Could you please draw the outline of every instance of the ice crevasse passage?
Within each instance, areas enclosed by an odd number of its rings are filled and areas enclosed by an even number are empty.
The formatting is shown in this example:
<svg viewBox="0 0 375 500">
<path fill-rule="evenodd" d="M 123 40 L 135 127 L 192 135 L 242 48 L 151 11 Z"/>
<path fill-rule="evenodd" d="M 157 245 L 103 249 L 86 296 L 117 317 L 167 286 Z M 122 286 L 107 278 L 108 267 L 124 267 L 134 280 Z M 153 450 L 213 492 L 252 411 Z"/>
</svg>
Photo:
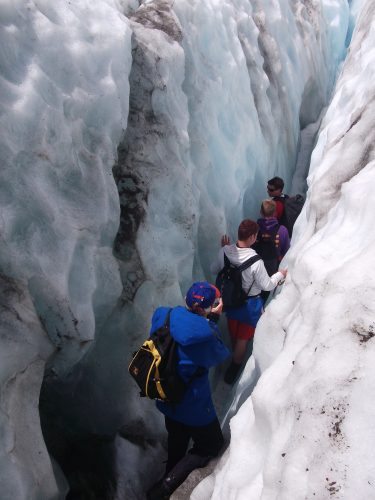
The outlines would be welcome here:
<svg viewBox="0 0 375 500">
<path fill-rule="evenodd" d="M 3 317 L 0 321 L 1 363 L 1 469 L 7 472 L 0 481 L 5 498 L 52 498 L 66 495 L 69 485 L 136 499 L 158 475 L 163 429 L 154 407 L 140 400 L 123 365 L 145 334 L 152 311 L 160 304 L 180 305 L 187 288 L 194 279 L 211 279 L 209 266 L 222 232 L 232 232 L 244 216 L 256 217 L 267 179 L 276 174 L 284 178 L 291 191 L 295 164 L 306 172 L 323 108 L 328 105 L 337 70 L 356 22 L 353 39 L 336 85 L 335 93 L 322 123 L 309 174 L 307 202 L 288 261 L 290 275 L 280 296 L 271 304 L 257 331 L 254 361 L 258 374 L 265 371 L 252 398 L 247 400 L 232 421 L 232 443 L 214 475 L 201 484 L 192 495 L 231 495 L 271 498 L 277 494 L 297 498 L 296 491 L 325 499 L 332 481 L 342 498 L 371 497 L 371 468 L 362 467 L 360 475 L 354 465 L 364 456 L 371 458 L 369 440 L 359 439 L 371 418 L 371 406 L 363 408 L 357 400 L 370 383 L 372 285 L 364 270 L 371 270 L 370 181 L 372 162 L 372 69 L 373 9 L 371 2 L 323 1 L 319 2 L 175 1 L 128 1 L 26 2 L 4 0 L 0 7 L 0 125 L 1 129 L 0 206 L 0 262 Z M 96 482 L 84 465 L 88 455 L 106 459 L 105 479 Z M 245 443 L 251 444 L 250 471 L 237 467 Z M 313 462 L 309 466 L 299 456 L 308 449 Z M 246 430 L 239 442 L 236 423 Z M 297 482 L 292 479 L 295 466 L 300 473 Z M 79 457 L 72 473 L 71 456 Z M 310 427 L 307 437 L 300 429 Z"/>
</svg>

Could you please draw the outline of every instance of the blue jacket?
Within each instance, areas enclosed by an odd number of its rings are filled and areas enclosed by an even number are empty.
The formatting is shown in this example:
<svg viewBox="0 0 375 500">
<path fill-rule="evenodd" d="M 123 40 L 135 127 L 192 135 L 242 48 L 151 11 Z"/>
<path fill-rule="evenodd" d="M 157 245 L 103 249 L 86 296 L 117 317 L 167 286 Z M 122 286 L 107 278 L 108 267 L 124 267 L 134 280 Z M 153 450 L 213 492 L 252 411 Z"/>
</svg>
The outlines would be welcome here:
<svg viewBox="0 0 375 500">
<path fill-rule="evenodd" d="M 180 375 L 188 384 L 188 389 L 182 401 L 178 404 L 174 404 L 157 401 L 157 407 L 163 414 L 176 421 L 193 426 L 202 426 L 210 423 L 217 417 L 212 400 L 208 376 L 209 368 L 219 364 L 231 354 L 221 340 L 220 333 L 215 323 L 189 311 L 185 307 L 178 306 L 172 310 L 170 318 L 170 331 L 172 336 L 178 344 L 178 371 Z M 153 314 L 150 334 L 163 325 L 169 308 L 160 306 Z M 194 378 L 193 376 L 199 367 L 204 369 L 203 374 Z"/>
</svg>

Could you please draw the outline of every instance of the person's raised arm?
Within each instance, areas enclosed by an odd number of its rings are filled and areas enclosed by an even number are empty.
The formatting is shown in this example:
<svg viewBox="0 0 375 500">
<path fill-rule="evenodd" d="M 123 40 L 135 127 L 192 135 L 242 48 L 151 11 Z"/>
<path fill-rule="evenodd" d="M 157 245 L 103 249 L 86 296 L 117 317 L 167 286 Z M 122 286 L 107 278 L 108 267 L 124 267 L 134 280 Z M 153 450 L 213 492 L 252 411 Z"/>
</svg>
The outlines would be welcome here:
<svg viewBox="0 0 375 500">
<path fill-rule="evenodd" d="M 207 317 L 209 320 L 215 322 L 213 323 L 218 323 L 221 314 L 223 310 L 223 303 L 221 298 L 219 298 L 216 305 L 216 303 L 215 303 Z"/>
<path fill-rule="evenodd" d="M 221 245 L 222 247 L 228 245 L 230 245 L 230 239 L 228 235 L 224 234 L 221 239 Z"/>
<path fill-rule="evenodd" d="M 223 267 L 224 263 L 224 255 L 223 257 L 224 252 L 223 247 L 228 244 L 230 244 L 230 240 L 228 236 L 224 234 L 221 238 L 221 247 L 218 254 L 214 260 L 213 261 L 210 267 L 211 272 L 216 275 Z"/>
<path fill-rule="evenodd" d="M 273 290 L 277 286 L 280 281 L 284 280 L 287 274 L 287 269 L 280 269 L 274 274 L 270 278 L 265 268 L 264 263 L 262 259 L 254 264 L 254 275 L 255 281 L 257 285 L 260 289 L 265 291 L 269 291 Z"/>
</svg>

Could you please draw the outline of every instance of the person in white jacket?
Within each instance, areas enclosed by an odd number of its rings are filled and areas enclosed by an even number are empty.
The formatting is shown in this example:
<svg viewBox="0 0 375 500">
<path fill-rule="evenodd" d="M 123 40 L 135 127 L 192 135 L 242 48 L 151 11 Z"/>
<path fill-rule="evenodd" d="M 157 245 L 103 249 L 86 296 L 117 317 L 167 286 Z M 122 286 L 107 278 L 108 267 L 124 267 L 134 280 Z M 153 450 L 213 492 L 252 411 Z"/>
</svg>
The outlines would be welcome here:
<svg viewBox="0 0 375 500">
<path fill-rule="evenodd" d="M 240 372 L 246 354 L 248 343 L 253 340 L 256 325 L 263 311 L 263 302 L 260 295 L 262 290 L 271 291 L 286 277 L 287 270 L 281 269 L 270 277 L 267 272 L 262 260 L 258 260 L 242 272 L 242 283 L 243 289 L 249 297 L 244 305 L 237 308 L 230 308 L 225 311 L 227 319 L 229 332 L 231 337 L 233 353 L 231 362 L 224 376 L 224 381 L 229 384 L 233 384 Z M 222 247 L 219 252 L 217 259 L 211 266 L 211 271 L 216 274 L 224 267 L 224 253 L 233 265 L 239 266 L 257 253 L 250 247 L 255 243 L 259 227 L 257 223 L 250 219 L 244 219 L 238 227 L 238 239 L 235 244 L 231 244 L 228 236 L 224 235 L 221 240 Z"/>
</svg>

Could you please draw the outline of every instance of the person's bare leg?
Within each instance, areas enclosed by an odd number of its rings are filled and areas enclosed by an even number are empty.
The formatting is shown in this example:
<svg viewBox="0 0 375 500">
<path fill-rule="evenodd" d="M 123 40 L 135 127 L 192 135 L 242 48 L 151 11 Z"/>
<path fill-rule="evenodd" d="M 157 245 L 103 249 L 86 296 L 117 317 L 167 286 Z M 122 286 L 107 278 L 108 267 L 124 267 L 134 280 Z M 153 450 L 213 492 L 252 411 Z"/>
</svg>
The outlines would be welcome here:
<svg viewBox="0 0 375 500">
<path fill-rule="evenodd" d="M 234 346 L 233 353 L 233 362 L 237 364 L 241 364 L 244 360 L 246 354 L 248 341 L 247 339 L 237 339 Z"/>
<path fill-rule="evenodd" d="M 236 339 L 234 343 L 232 360 L 231 363 L 227 369 L 224 376 L 224 381 L 229 384 L 233 384 L 237 378 L 240 372 L 244 360 L 246 355 L 248 339 Z"/>
</svg>

